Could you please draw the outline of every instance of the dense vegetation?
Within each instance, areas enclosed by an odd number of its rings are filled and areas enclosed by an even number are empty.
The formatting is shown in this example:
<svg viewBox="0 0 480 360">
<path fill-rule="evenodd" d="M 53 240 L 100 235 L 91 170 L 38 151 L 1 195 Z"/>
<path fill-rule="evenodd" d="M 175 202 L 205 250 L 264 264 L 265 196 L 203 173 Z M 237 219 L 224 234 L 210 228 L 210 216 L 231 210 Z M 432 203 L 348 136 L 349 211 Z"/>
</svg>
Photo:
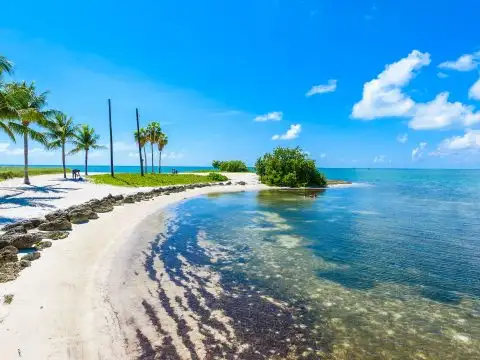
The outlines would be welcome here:
<svg viewBox="0 0 480 360">
<path fill-rule="evenodd" d="M 88 177 L 96 184 L 105 184 L 117 186 L 148 187 L 155 187 L 160 186 L 201 183 L 224 181 L 228 180 L 228 178 L 220 174 L 214 173 L 207 175 L 209 176 L 190 174 L 146 174 L 143 177 L 139 174 L 125 173 L 127 174 L 116 174 L 114 178 L 109 174 L 93 175 Z"/>
<path fill-rule="evenodd" d="M 248 168 L 244 162 L 239 160 L 223 161 L 214 160 L 211 165 L 216 169 L 223 172 L 249 172 Z"/>
<path fill-rule="evenodd" d="M 271 153 L 267 153 L 257 160 L 256 165 L 256 171 L 259 176 L 262 183 L 272 186 L 297 187 L 325 187 L 327 184 L 326 176 L 317 170 L 314 160 L 309 158 L 306 153 L 302 151 L 299 147 L 293 148 L 286 148 L 278 147 Z"/>
<path fill-rule="evenodd" d="M 0 167 L 0 181 L 13 178 L 20 178 L 24 177 L 24 171 L 23 167 L 13 166 L 15 167 Z M 64 172 L 62 168 L 31 168 L 29 171 L 31 175 L 59 174 Z"/>
</svg>

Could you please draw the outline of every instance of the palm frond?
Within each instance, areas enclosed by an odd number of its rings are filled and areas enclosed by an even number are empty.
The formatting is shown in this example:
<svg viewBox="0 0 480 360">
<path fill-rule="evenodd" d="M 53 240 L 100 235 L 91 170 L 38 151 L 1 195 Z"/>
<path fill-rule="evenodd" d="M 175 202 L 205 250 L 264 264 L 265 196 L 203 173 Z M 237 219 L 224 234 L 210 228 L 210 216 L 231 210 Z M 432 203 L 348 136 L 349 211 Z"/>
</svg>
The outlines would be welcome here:
<svg viewBox="0 0 480 360">
<path fill-rule="evenodd" d="M 9 122 L 7 122 L 0 120 L 0 130 L 4 132 L 15 144 L 16 141 L 15 136 L 13 132 L 9 126 Z"/>
<path fill-rule="evenodd" d="M 4 72 L 8 73 L 9 74 L 13 73 L 13 63 L 10 61 L 4 56 L 0 55 L 0 75 Z"/>
</svg>

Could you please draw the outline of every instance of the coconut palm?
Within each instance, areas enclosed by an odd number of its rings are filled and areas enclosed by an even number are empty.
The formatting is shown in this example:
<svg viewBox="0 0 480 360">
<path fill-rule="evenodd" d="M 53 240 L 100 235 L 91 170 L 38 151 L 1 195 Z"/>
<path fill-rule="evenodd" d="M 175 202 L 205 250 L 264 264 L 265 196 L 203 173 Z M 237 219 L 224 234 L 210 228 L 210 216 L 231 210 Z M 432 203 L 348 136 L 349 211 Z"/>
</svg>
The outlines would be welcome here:
<svg viewBox="0 0 480 360">
<path fill-rule="evenodd" d="M 161 173 L 161 162 L 162 152 L 164 148 L 168 143 L 168 139 L 167 135 L 162 132 L 157 143 L 159 152 L 159 167 L 158 172 Z"/>
<path fill-rule="evenodd" d="M 15 143 L 15 138 L 14 134 L 11 129 L 9 120 L 11 115 L 7 107 L 5 97 L 5 91 L 4 84 L 2 81 L 2 74 L 4 73 L 13 74 L 13 64 L 5 57 L 0 55 L 0 131 L 4 132 Z"/>
<path fill-rule="evenodd" d="M 52 124 L 48 128 L 46 135 L 49 142 L 47 144 L 47 149 L 56 149 L 61 148 L 62 160 L 63 171 L 65 180 L 67 177 L 66 173 L 65 156 L 65 147 L 66 143 L 73 140 L 78 129 L 78 125 L 75 125 L 73 119 L 61 112 L 57 112 L 54 116 L 52 120 Z"/>
<path fill-rule="evenodd" d="M 25 82 L 15 82 L 4 85 L 4 104 L 5 108 L 4 113 L 5 118 L 11 119 L 8 124 L 8 126 L 12 132 L 23 136 L 24 140 L 24 184 L 30 184 L 28 173 L 28 140 L 31 139 L 45 145 L 47 144 L 47 137 L 41 132 L 32 128 L 32 124 L 42 127 L 48 127 L 51 123 L 49 119 L 55 112 L 54 110 L 46 110 L 48 91 L 38 94 L 34 83 L 28 84 Z"/>
<path fill-rule="evenodd" d="M 98 144 L 100 137 L 99 135 L 95 133 L 95 130 L 87 125 L 81 125 L 77 130 L 72 143 L 74 147 L 68 154 L 75 154 L 85 150 L 85 175 L 88 175 L 88 154 L 89 150 L 96 149 L 103 149 L 107 147 Z"/>
<path fill-rule="evenodd" d="M 147 141 L 150 142 L 151 146 L 151 153 L 152 167 L 151 165 L 153 175 L 155 173 L 154 164 L 154 149 L 153 151 L 154 144 L 157 144 L 161 134 L 161 128 L 159 123 L 154 121 L 147 125 L 146 132 L 147 137 Z"/>
<path fill-rule="evenodd" d="M 147 134 L 146 129 L 142 127 L 141 129 L 140 127 L 140 132 L 139 134 L 136 130 L 134 133 L 134 137 L 136 142 L 140 144 L 141 149 L 143 149 L 145 162 L 145 172 L 147 172 L 147 159 L 146 152 Z"/>
</svg>

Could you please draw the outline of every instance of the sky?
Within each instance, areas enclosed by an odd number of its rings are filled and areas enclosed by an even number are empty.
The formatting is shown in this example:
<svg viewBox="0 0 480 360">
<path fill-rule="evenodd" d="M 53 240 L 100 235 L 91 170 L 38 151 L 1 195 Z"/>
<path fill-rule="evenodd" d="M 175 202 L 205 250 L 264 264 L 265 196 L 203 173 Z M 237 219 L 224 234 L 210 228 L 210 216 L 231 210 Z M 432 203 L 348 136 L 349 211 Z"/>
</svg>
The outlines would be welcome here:
<svg viewBox="0 0 480 360">
<path fill-rule="evenodd" d="M 278 146 L 299 146 L 323 167 L 464 168 L 480 168 L 480 38 L 478 30 L 480 3 L 476 0 L 412 0 L 396 1 L 280 0 L 128 1 L 115 0 L 70 2 L 24 0 L 20 3 L 12 1 L 2 4 L 2 21 L 0 25 L 0 53 L 15 63 L 14 77 L 3 79 L 35 81 L 39 90 L 49 90 L 49 107 L 63 111 L 79 123 L 92 125 L 101 136 L 101 143 L 109 144 L 107 98 L 112 100 L 115 164 L 138 165 L 138 151 L 131 135 L 136 128 L 135 108 L 139 107 L 141 126 L 157 120 L 170 139 L 162 160 L 165 165 L 209 166 L 213 160 L 241 159 L 252 166 L 258 157 Z M 13 144 L 0 132 L 0 164 L 22 164 L 22 144 Z M 32 143 L 31 164 L 59 164 L 61 155 Z M 109 164 L 109 150 L 91 152 L 90 164 Z M 69 164 L 83 164 L 82 154 L 67 158 Z"/>
</svg>

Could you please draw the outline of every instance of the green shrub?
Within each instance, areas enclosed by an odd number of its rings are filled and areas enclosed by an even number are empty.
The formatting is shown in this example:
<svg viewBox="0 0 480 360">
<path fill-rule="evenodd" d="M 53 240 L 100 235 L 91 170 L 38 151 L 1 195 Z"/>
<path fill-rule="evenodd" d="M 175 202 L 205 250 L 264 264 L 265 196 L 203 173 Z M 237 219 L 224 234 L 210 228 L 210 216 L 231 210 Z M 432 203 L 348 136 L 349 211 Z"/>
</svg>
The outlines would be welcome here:
<svg viewBox="0 0 480 360">
<path fill-rule="evenodd" d="M 225 176 L 219 173 L 212 172 L 207 176 L 210 181 L 215 182 L 225 181 L 229 179 Z"/>
<path fill-rule="evenodd" d="M 259 176 L 262 183 L 272 186 L 301 187 L 314 186 L 321 187 L 325 187 L 327 183 L 325 176 L 317 170 L 314 160 L 310 159 L 299 147 L 293 148 L 286 148 L 278 147 L 271 153 L 267 153 L 256 161 L 256 171 Z"/>
<path fill-rule="evenodd" d="M 249 172 L 248 168 L 244 162 L 239 160 L 224 161 L 220 161 L 216 160 L 211 163 L 214 168 L 224 172 Z"/>
</svg>

